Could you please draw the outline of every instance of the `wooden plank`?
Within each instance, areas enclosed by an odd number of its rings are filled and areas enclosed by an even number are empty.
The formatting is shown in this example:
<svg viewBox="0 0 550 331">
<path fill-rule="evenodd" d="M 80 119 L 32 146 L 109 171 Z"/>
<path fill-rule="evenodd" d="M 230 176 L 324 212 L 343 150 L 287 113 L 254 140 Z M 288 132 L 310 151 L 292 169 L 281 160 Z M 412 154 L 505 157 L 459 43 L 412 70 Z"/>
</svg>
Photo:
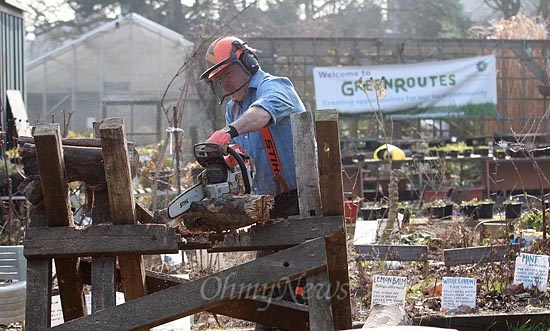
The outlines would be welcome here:
<svg viewBox="0 0 550 331">
<path fill-rule="evenodd" d="M 243 298 L 272 286 L 320 272 L 325 268 L 326 262 L 324 255 L 326 248 L 323 238 L 318 238 L 305 243 L 226 270 L 219 273 L 144 296 L 98 312 L 90 316 L 71 321 L 52 328 L 52 330 L 93 330 L 111 331 L 133 330 L 152 327 L 201 311 L 215 307 L 231 298 Z"/>
<path fill-rule="evenodd" d="M 254 295 L 249 298 L 238 298 L 223 302 L 217 306 L 207 310 L 213 313 L 258 323 L 265 325 L 269 325 L 286 330 L 309 330 L 309 315 L 307 306 L 278 300 L 272 298 L 264 299 L 256 295 Z M 191 282 L 188 280 L 158 272 L 146 270 L 146 281 L 148 293 L 153 293 L 181 284 Z M 85 284 L 90 284 L 90 263 L 85 259 L 81 260 L 83 280 Z M 118 269 L 115 269 L 115 279 L 119 278 Z M 270 307 L 269 311 L 265 309 L 269 299 Z M 281 320 L 280 316 L 289 316 Z"/>
<path fill-rule="evenodd" d="M 304 305 L 294 304 L 290 302 L 277 300 L 270 298 L 270 301 L 266 300 L 238 299 L 225 301 L 224 303 L 208 310 L 209 312 L 258 323 L 272 326 L 278 329 L 302 331 L 305 330 L 328 330 L 326 329 L 313 329 L 309 327 L 308 312 L 308 308 Z M 279 318 L 284 315 L 287 318 Z M 269 305 L 269 309 L 265 308 Z"/>
<path fill-rule="evenodd" d="M 103 120 L 99 126 L 102 150 L 103 150 L 105 173 L 112 219 L 114 224 L 135 224 L 136 217 L 135 206 L 126 138 L 124 132 L 124 124 L 122 118 L 112 118 Z M 145 275 L 142 256 L 119 256 L 118 260 L 121 272 L 121 278 L 125 295 L 125 299 L 129 301 L 142 296 L 146 294 L 145 285 Z"/>
<path fill-rule="evenodd" d="M 25 313 L 25 325 L 28 330 L 43 330 L 51 326 L 51 305 L 52 283 L 52 266 L 51 259 L 44 259 L 40 260 L 34 259 L 28 259 L 27 264 L 27 284 L 26 288 L 27 294 Z M 31 205 L 29 211 L 29 229 L 35 227 L 46 227 L 47 221 L 43 200 L 37 204 Z M 41 306 L 41 310 L 36 308 Z"/>
<path fill-rule="evenodd" d="M 313 113 L 308 111 L 291 115 L 291 121 L 296 169 L 297 185 L 299 200 L 300 213 L 303 217 L 310 216 L 321 216 L 321 202 L 319 186 L 319 174 L 318 167 L 313 166 L 317 157 L 317 151 L 315 139 L 315 128 L 314 124 Z M 308 149 L 303 147 L 308 145 Z"/>
<path fill-rule="evenodd" d="M 46 215 L 49 227 L 62 226 L 74 226 L 73 220 L 68 197 L 68 188 L 65 176 L 65 166 L 62 150 L 59 124 L 40 124 L 35 128 L 34 137 L 36 145 L 37 157 Z M 79 258 L 60 258 L 55 260 L 57 274 L 64 319 L 70 320 L 87 315 L 87 311 L 83 293 L 83 286 L 79 273 Z"/>
<path fill-rule="evenodd" d="M 115 224 L 135 224 L 135 203 L 132 186 L 126 139 L 124 132 L 124 126 L 122 118 L 110 118 L 104 120 L 100 125 L 101 141 L 104 160 L 105 175 L 106 177 L 112 216 Z"/>
<path fill-rule="evenodd" d="M 115 276 L 116 260 L 112 257 L 107 257 L 103 256 L 101 257 L 95 257 L 92 259 L 91 274 L 92 294 L 91 303 L 92 313 L 111 307 L 116 306 Z"/>
<path fill-rule="evenodd" d="M 270 222 L 263 224 L 256 224 L 246 231 L 240 231 L 236 233 L 231 233 L 224 236 L 222 241 L 213 243 L 210 252 L 234 251 L 240 251 L 266 249 L 282 249 L 297 245 L 314 238 L 331 236 L 340 229 L 339 223 L 343 222 L 343 216 L 332 216 L 330 217 L 310 217 L 302 219 L 291 218 L 275 222 Z"/>
<path fill-rule="evenodd" d="M 496 330 L 510 330 L 510 326 L 519 326 L 524 325 L 535 326 L 541 324 L 545 325 L 550 323 L 550 314 L 546 312 L 523 314 L 516 314 L 509 312 L 508 313 L 475 315 L 425 316 L 413 319 L 413 324 L 432 327 L 449 328 L 455 328 L 461 331 Z"/>
<path fill-rule="evenodd" d="M 92 258 L 89 284 L 92 284 L 92 313 L 111 307 L 116 305 L 116 299 L 117 279 L 120 279 L 120 274 L 117 274 L 116 263 L 116 256 L 97 256 Z M 97 225 L 112 222 L 110 207 L 108 200 L 108 193 L 104 185 L 95 185 L 91 194 L 93 194 L 92 219 L 92 224 Z"/>
<path fill-rule="evenodd" d="M 344 215 L 341 156 L 340 151 L 340 142 L 338 124 L 338 112 L 335 108 L 330 110 L 320 110 L 316 112 L 316 138 L 318 149 L 319 171 L 319 177 L 323 215 L 328 216 Z M 331 286 L 331 299 L 335 330 L 348 329 L 352 328 L 351 303 L 350 299 L 349 276 L 347 258 L 346 232 L 343 218 L 342 217 L 341 228 L 334 236 L 326 239 L 328 273 Z"/>
<path fill-rule="evenodd" d="M 444 264 L 447 266 L 452 266 L 468 264 L 484 263 L 491 262 L 509 260 L 515 258 L 515 257 L 519 251 L 519 247 L 518 243 L 513 245 L 492 246 L 480 247 L 475 247 L 451 249 L 447 249 L 443 250 L 444 258 Z"/>
<path fill-rule="evenodd" d="M 354 247 L 359 255 L 356 259 L 361 260 L 376 260 L 399 261 L 427 261 L 428 257 L 428 246 L 424 246 L 418 245 L 419 246 L 403 245 L 359 245 Z"/>
<path fill-rule="evenodd" d="M 46 211 L 46 215 L 49 226 L 74 226 L 74 224 L 68 198 L 68 188 L 65 177 L 65 164 L 60 142 L 61 138 L 59 128 L 59 124 L 40 124 L 35 129 L 35 138 L 37 149 L 37 156 L 41 181 L 41 186 L 43 194 Z"/>
<path fill-rule="evenodd" d="M 51 308 L 52 280 L 51 276 L 52 272 L 52 264 L 51 259 L 33 259 L 28 261 L 27 266 L 26 302 L 25 315 L 25 326 L 27 330 L 44 330 L 51 326 Z"/>
<path fill-rule="evenodd" d="M 292 115 L 291 120 L 294 143 L 294 151 L 296 162 L 297 183 L 299 200 L 300 216 L 305 217 L 309 216 L 322 215 L 321 200 L 319 185 L 319 176 L 317 160 L 317 150 L 315 136 L 315 129 L 313 117 L 313 113 L 309 112 Z M 319 274 L 313 275 L 306 278 L 306 285 L 305 294 L 309 310 L 309 325 L 311 330 L 333 330 L 333 319 L 330 295 L 330 285 L 327 272 L 325 271 Z M 331 220 L 333 225 L 338 226 L 338 220 Z M 304 148 L 301 146 L 312 146 L 312 148 Z"/>
<path fill-rule="evenodd" d="M 334 330 L 334 321 L 331 303 L 331 297 L 330 284 L 327 271 L 315 275 L 307 276 L 307 296 L 309 311 L 310 330 Z"/>
<path fill-rule="evenodd" d="M 176 234 L 175 229 L 162 224 L 132 225 L 123 225 L 101 224 L 81 228 L 65 227 L 47 228 L 43 229 L 35 228 L 28 229 L 26 236 L 25 255 L 29 257 L 50 257 L 101 256 L 132 255 L 171 253 L 177 253 L 180 236 Z"/>
</svg>

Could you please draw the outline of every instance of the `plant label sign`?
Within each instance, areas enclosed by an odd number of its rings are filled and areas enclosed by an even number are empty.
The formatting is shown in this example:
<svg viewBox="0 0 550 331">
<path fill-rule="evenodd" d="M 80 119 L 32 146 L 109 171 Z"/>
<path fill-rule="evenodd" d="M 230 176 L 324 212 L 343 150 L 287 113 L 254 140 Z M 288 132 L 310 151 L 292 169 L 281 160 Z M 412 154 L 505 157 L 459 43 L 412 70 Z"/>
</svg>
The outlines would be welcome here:
<svg viewBox="0 0 550 331">
<path fill-rule="evenodd" d="M 377 304 L 390 304 L 404 306 L 405 302 L 407 279 L 406 277 L 391 276 L 377 275 L 373 275 L 373 284 L 371 302 L 371 308 Z"/>
<path fill-rule="evenodd" d="M 442 292 L 441 307 L 446 311 L 459 308 L 460 307 L 466 306 L 472 309 L 476 307 L 476 291 L 477 281 L 475 278 L 461 277 L 443 277 L 442 282 Z"/>
<path fill-rule="evenodd" d="M 516 259 L 514 277 L 514 283 L 516 284 L 523 283 L 524 287 L 536 286 L 540 292 L 546 292 L 547 285 L 549 262 L 548 255 L 541 255 L 521 253 Z"/>
</svg>

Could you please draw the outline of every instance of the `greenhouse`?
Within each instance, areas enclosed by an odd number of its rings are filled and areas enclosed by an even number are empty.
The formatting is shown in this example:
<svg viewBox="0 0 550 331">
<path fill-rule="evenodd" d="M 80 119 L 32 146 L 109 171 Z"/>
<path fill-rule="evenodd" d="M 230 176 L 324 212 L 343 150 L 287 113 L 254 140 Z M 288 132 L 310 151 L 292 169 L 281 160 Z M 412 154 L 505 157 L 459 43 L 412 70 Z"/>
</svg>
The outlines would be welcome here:
<svg viewBox="0 0 550 331">
<path fill-rule="evenodd" d="M 175 104 L 184 85 L 185 75 L 176 75 L 193 51 L 193 44 L 185 39 L 182 35 L 134 13 L 131 13 L 101 26 L 62 46 L 27 62 L 26 68 L 27 78 L 27 110 L 31 125 L 40 122 L 56 122 L 65 123 L 69 120 L 68 128 L 81 133 L 90 132 L 94 122 L 107 117 L 124 117 L 128 138 L 137 143 L 148 143 L 157 142 L 163 137 L 169 122 L 162 108 Z"/>
</svg>

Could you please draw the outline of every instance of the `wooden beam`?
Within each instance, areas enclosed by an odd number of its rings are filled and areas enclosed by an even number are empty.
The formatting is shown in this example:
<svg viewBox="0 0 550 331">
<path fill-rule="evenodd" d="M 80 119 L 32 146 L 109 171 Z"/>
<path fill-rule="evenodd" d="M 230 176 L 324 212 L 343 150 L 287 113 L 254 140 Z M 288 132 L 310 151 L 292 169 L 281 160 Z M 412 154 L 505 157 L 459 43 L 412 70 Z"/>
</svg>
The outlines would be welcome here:
<svg viewBox="0 0 550 331">
<path fill-rule="evenodd" d="M 80 228 L 66 227 L 44 228 L 31 228 L 26 232 L 25 245 L 25 255 L 30 258 L 39 258 L 93 256 L 140 255 L 168 253 L 175 253 L 179 250 L 178 243 L 181 239 L 175 232 L 175 228 L 171 228 L 161 224 L 137 225 L 123 225 L 101 224 Z"/>
<path fill-rule="evenodd" d="M 286 330 L 309 330 L 308 310 L 307 306 L 279 300 L 272 298 L 264 298 L 257 295 L 254 295 L 248 298 L 240 299 L 239 298 L 222 302 L 219 305 L 208 310 L 213 313 L 258 323 L 265 325 L 271 325 L 278 328 Z M 148 293 L 152 293 L 167 289 L 180 284 L 188 283 L 191 281 L 163 273 L 146 270 L 146 281 Z M 85 284 L 90 284 L 90 262 L 85 259 L 81 262 L 83 273 L 83 280 Z M 118 269 L 115 269 L 115 279 L 119 279 Z M 269 312 L 266 308 L 269 303 Z M 285 316 L 285 318 L 280 318 L 280 316 Z"/>
<path fill-rule="evenodd" d="M 313 114 L 312 112 L 304 112 L 291 115 L 291 121 L 296 169 L 297 185 L 299 200 L 300 214 L 302 217 L 322 215 L 321 204 L 321 199 L 319 185 L 319 168 L 314 166 L 317 159 L 317 151 L 315 137 L 315 128 Z M 303 147 L 308 145 L 308 149 Z"/>
<path fill-rule="evenodd" d="M 249 230 L 242 230 L 236 233 L 230 233 L 224 236 L 222 241 L 213 243 L 212 248 L 208 251 L 213 252 L 241 251 L 265 249 L 282 249 L 297 245 L 314 238 L 323 237 L 328 237 L 334 235 L 340 228 L 339 224 L 343 221 L 343 216 L 334 216 L 332 217 L 312 217 L 301 219 L 292 218 L 275 222 L 269 222 L 252 226 Z"/>
<path fill-rule="evenodd" d="M 298 114 L 294 114 L 291 119 L 294 143 L 294 153 L 296 161 L 297 184 L 299 195 L 299 200 L 300 216 L 305 217 L 309 216 L 322 215 L 322 211 L 320 191 L 318 166 L 314 160 L 317 160 L 317 151 L 315 135 L 315 129 L 313 113 L 308 112 Z M 309 311 L 309 321 L 310 329 L 315 330 L 332 330 L 334 325 L 330 295 L 330 284 L 326 270 L 316 275 L 312 275 L 306 278 L 306 290 L 304 295 L 307 299 Z M 331 220 L 333 225 L 337 226 L 340 222 L 336 220 Z M 312 146 L 312 148 L 302 148 L 302 146 Z"/>
<path fill-rule="evenodd" d="M 122 118 L 110 118 L 102 121 L 99 126 L 101 143 L 104 159 L 105 174 L 107 183 L 107 188 L 112 219 L 114 224 L 136 224 L 136 218 L 135 206 L 126 138 L 124 132 L 124 124 Z M 145 275 L 142 256 L 119 256 L 118 260 L 121 272 L 121 278 L 125 295 L 125 299 L 129 301 L 142 296 L 146 294 L 145 283 Z"/>
<path fill-rule="evenodd" d="M 322 207 L 324 216 L 344 216 L 341 156 L 340 151 L 340 142 L 338 122 L 338 112 L 335 108 L 330 110 L 320 110 L 316 112 L 316 138 L 318 149 L 319 173 Z M 342 217 L 341 228 L 334 236 L 326 239 L 328 273 L 331 286 L 331 299 L 335 330 L 350 329 L 352 325 L 351 307 L 347 255 L 346 233 L 344 221 Z"/>
<path fill-rule="evenodd" d="M 28 330 L 43 330 L 51 326 L 51 305 L 52 283 L 52 259 L 27 259 L 27 287 L 26 285 L 27 296 L 25 312 L 25 325 Z M 35 227 L 43 227 L 47 226 L 47 222 L 43 200 L 37 204 L 30 205 L 29 215 L 30 221 L 28 229 Z M 44 309 L 36 309 L 36 307 L 41 307 Z"/>
<path fill-rule="evenodd" d="M 122 304 L 99 311 L 90 316 L 67 322 L 51 329 L 54 330 L 93 330 L 111 331 L 134 330 L 153 327 L 198 312 L 211 309 L 218 306 L 229 299 L 246 298 L 253 294 L 264 290 L 277 284 L 281 284 L 322 271 L 326 266 L 326 260 L 324 254 L 326 250 L 324 240 L 320 238 L 305 243 L 223 271 L 213 275 L 182 284 L 129 301 Z M 307 259 L 302 258 L 307 255 Z"/>
<path fill-rule="evenodd" d="M 444 260 L 444 264 L 449 267 L 458 265 L 482 263 L 500 261 L 513 259 L 519 251 L 519 244 L 512 244 L 514 245 L 491 246 L 473 247 L 465 248 L 447 249 L 443 250 Z"/>
<path fill-rule="evenodd" d="M 377 260 L 400 261 L 426 261 L 428 258 L 428 246 L 423 246 L 419 245 L 415 246 L 405 245 L 357 245 L 355 248 L 358 254 L 357 260 Z"/>
<path fill-rule="evenodd" d="M 64 160 L 62 150 L 59 123 L 37 125 L 34 134 L 38 164 L 44 201 L 45 212 L 49 227 L 65 227 L 74 225 L 68 197 L 68 187 L 66 181 Z M 64 318 L 66 321 L 85 316 L 87 312 L 80 275 L 78 258 L 59 258 L 55 261 Z"/>
</svg>

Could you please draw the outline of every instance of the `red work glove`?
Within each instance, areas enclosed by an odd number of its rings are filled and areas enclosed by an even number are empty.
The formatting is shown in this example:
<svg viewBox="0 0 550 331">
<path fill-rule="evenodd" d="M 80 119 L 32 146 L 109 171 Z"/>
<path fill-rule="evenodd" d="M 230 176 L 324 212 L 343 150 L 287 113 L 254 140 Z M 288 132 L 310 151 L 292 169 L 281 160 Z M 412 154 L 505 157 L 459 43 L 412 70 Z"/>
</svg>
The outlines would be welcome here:
<svg viewBox="0 0 550 331">
<path fill-rule="evenodd" d="M 222 146 L 227 146 L 229 143 L 231 139 L 231 135 L 223 130 L 216 130 L 207 140 L 207 142 L 210 142 L 218 144 Z"/>
</svg>

